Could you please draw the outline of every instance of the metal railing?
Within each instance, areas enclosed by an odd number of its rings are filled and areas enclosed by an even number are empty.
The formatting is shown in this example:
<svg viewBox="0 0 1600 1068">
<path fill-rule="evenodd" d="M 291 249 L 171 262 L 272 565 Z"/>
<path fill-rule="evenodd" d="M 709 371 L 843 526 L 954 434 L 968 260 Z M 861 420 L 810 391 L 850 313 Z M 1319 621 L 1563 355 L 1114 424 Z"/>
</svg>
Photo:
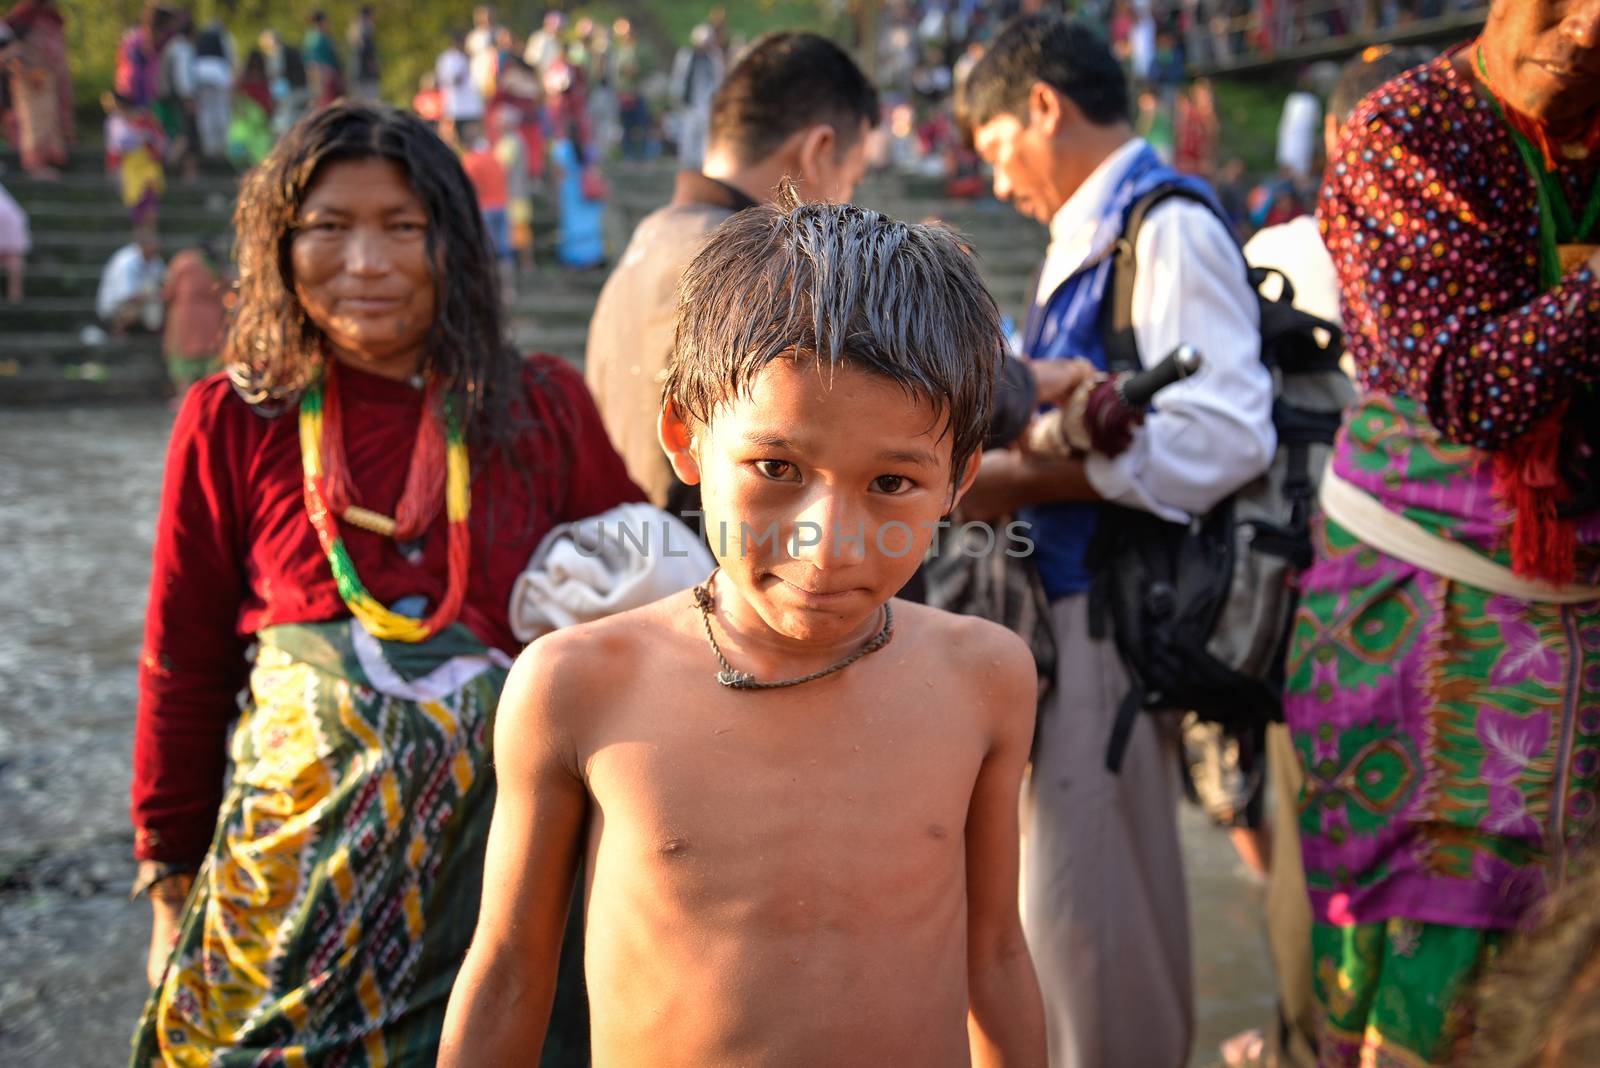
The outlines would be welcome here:
<svg viewBox="0 0 1600 1068">
<path fill-rule="evenodd" d="M 1489 5 L 1481 0 L 1275 0 L 1269 3 L 1213 0 L 1208 4 L 1184 4 L 1202 16 L 1188 20 L 1185 45 L 1190 69 L 1196 73 L 1246 73 L 1283 64 L 1346 56 L 1373 44 L 1415 43 L 1471 34 L 1481 25 Z"/>
</svg>

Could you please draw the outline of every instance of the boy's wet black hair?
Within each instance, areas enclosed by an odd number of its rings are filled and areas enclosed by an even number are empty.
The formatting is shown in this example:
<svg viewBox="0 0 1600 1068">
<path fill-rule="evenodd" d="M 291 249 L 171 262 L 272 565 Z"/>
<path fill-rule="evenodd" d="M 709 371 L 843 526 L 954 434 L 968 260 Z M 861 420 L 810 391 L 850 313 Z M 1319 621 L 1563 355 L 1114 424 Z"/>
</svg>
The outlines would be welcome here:
<svg viewBox="0 0 1600 1068">
<path fill-rule="evenodd" d="M 706 425 L 719 405 L 748 392 L 763 368 L 777 358 L 815 360 L 824 370 L 846 365 L 899 382 L 911 396 L 927 399 L 946 422 L 942 432 L 952 437 L 953 480 L 983 441 L 997 372 L 1005 353 L 999 313 L 969 253 L 950 229 L 900 222 L 876 212 L 849 205 L 798 204 L 792 186 L 785 186 L 776 204 L 743 210 L 717 228 L 686 270 L 679 286 L 679 318 L 675 346 L 664 394 L 682 415 Z"/>
</svg>

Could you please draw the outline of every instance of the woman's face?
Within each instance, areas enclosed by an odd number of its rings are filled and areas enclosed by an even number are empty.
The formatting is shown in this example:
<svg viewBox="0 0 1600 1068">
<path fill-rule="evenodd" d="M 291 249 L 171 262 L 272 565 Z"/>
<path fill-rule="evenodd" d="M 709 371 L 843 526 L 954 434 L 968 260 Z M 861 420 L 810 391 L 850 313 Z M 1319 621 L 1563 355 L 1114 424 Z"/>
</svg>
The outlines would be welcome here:
<svg viewBox="0 0 1600 1068">
<path fill-rule="evenodd" d="M 435 282 L 428 267 L 428 213 L 398 165 L 384 158 L 335 161 L 321 169 L 303 204 L 291 248 L 294 293 L 305 312 L 326 337 L 333 356 L 340 361 L 386 377 L 404 379 L 418 372 L 436 312 Z"/>
<path fill-rule="evenodd" d="M 1509 103 L 1530 117 L 1549 124 L 1562 136 L 1582 136 L 1582 127 L 1600 101 L 1600 0 L 1495 0 L 1482 39 L 1491 82 Z"/>
</svg>

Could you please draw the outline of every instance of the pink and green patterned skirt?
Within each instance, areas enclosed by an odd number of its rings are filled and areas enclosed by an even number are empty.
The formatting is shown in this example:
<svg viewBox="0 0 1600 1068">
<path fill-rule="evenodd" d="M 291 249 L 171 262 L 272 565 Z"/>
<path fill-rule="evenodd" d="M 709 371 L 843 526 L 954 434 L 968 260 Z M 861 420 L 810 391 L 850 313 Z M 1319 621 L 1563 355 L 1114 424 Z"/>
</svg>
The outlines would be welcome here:
<svg viewBox="0 0 1600 1068">
<path fill-rule="evenodd" d="M 1291 643 L 1285 713 L 1307 776 L 1299 807 L 1302 846 L 1314 916 L 1315 983 L 1325 1016 L 1324 1064 L 1433 1064 L 1447 1061 L 1452 998 L 1475 974 L 1484 955 L 1559 878 L 1595 810 L 1600 780 L 1600 605 L 1565 606 L 1527 603 L 1468 587 L 1387 557 L 1328 520 L 1321 529 L 1318 560 L 1308 575 Z"/>
</svg>

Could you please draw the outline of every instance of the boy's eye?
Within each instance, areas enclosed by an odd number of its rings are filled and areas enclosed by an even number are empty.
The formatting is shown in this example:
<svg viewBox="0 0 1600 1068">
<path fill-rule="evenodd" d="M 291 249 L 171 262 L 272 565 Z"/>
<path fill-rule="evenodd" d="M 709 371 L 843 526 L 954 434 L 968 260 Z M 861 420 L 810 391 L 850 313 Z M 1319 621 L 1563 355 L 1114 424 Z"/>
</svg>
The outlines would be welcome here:
<svg viewBox="0 0 1600 1068">
<path fill-rule="evenodd" d="M 910 480 L 903 476 L 895 475 L 883 475 L 874 479 L 873 488 L 882 494 L 897 495 L 909 489 L 912 484 Z"/>
<path fill-rule="evenodd" d="M 418 235 L 424 232 L 426 228 L 425 224 L 415 221 L 399 221 L 392 224 L 391 229 L 403 234 L 410 236 Z"/>
<path fill-rule="evenodd" d="M 798 472 L 794 464 L 786 461 L 770 460 L 756 461 L 756 468 L 767 478 L 779 481 L 799 481 Z"/>
</svg>

